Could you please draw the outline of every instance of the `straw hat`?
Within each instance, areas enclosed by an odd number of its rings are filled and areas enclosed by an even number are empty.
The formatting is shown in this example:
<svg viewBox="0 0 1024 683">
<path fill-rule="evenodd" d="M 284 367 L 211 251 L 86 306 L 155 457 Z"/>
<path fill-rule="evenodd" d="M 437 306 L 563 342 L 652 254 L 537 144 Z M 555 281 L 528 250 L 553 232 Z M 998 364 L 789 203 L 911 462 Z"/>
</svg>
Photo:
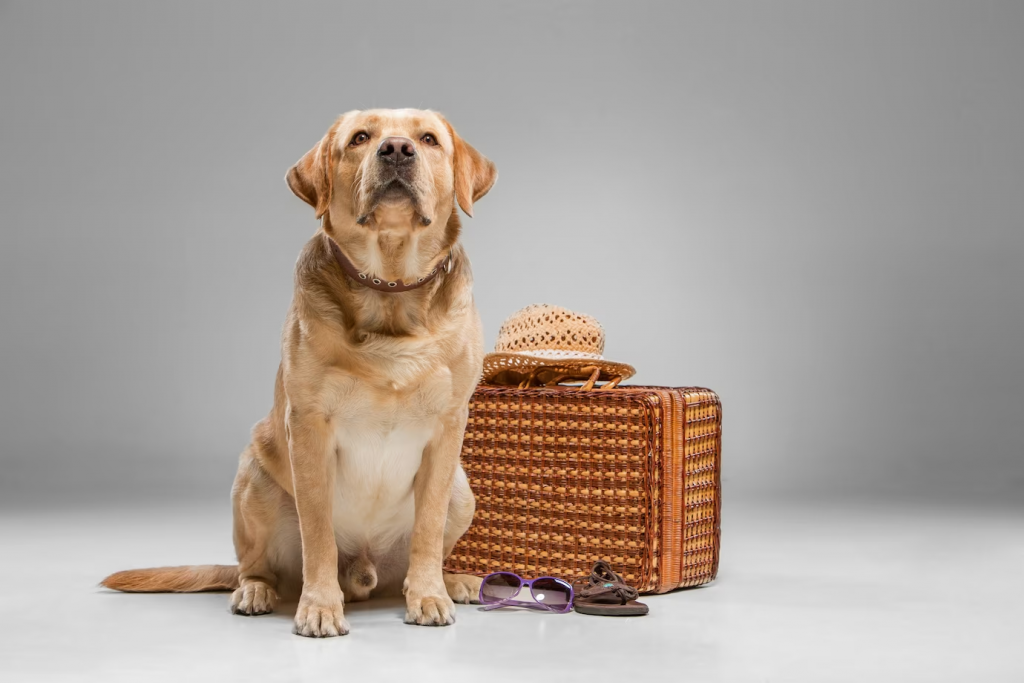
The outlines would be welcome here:
<svg viewBox="0 0 1024 683">
<path fill-rule="evenodd" d="M 603 357 L 605 338 L 604 330 L 598 321 L 592 317 L 549 304 L 533 304 L 513 314 L 501 325 L 494 353 L 485 355 L 482 381 L 486 383 L 527 387 L 534 383 L 551 385 L 566 381 L 585 381 L 584 388 L 591 389 L 596 381 L 607 381 L 611 387 L 635 374 L 635 369 L 628 364 L 611 361 Z"/>
</svg>

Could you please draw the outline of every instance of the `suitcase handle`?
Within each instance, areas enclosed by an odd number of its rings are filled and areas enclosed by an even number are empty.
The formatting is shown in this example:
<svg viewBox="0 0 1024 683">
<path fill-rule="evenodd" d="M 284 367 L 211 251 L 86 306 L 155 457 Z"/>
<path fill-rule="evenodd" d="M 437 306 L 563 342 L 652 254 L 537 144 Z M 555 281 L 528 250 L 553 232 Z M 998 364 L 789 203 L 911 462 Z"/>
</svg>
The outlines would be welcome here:
<svg viewBox="0 0 1024 683">
<path fill-rule="evenodd" d="M 572 367 L 564 366 L 549 365 L 545 366 L 535 367 L 525 379 L 519 383 L 518 388 L 525 389 L 535 386 L 555 386 L 567 381 L 581 381 L 585 382 L 579 387 L 579 391 L 604 390 L 612 390 L 622 381 L 622 376 L 609 374 L 597 366 Z M 598 387 L 594 385 L 602 379 L 605 383 Z"/>
</svg>

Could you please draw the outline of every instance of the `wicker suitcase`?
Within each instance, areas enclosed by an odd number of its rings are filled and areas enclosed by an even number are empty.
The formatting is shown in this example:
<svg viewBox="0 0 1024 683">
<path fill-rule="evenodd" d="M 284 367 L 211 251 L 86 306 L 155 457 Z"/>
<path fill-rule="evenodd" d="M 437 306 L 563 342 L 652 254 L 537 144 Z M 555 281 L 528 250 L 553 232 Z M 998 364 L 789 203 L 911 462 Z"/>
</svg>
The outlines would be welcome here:
<svg viewBox="0 0 1024 683">
<path fill-rule="evenodd" d="M 607 559 L 630 585 L 647 594 L 706 583 L 716 578 L 719 560 L 721 493 L 720 476 L 721 402 L 709 389 L 625 386 L 591 392 L 563 386 L 524 389 L 480 385 L 472 398 L 461 460 L 476 497 L 477 508 L 472 526 L 456 545 L 445 565 L 450 571 L 482 575 L 495 571 L 513 571 L 527 578 L 548 575 L 570 580 L 586 576 L 597 559 Z"/>
</svg>

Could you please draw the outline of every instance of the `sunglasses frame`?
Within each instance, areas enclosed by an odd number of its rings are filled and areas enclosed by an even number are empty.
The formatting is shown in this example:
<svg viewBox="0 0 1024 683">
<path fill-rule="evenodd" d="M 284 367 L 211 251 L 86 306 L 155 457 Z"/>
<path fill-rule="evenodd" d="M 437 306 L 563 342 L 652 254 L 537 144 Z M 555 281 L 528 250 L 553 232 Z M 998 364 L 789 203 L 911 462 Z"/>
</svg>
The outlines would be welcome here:
<svg viewBox="0 0 1024 683">
<path fill-rule="evenodd" d="M 574 591 L 570 583 L 560 578 L 549 576 L 543 576 L 528 580 L 512 572 L 503 571 L 490 573 L 483 578 L 480 588 L 478 598 L 484 610 L 488 610 L 508 606 L 516 606 L 562 614 L 570 612 L 574 601 Z M 548 579 L 568 588 L 568 601 L 564 607 L 560 609 L 550 606 L 536 600 L 536 596 L 533 591 L 533 583 Z M 515 577 L 519 582 L 519 586 L 511 596 L 496 602 L 484 601 L 484 587 L 489 578 L 500 575 Z M 525 587 L 529 587 L 530 595 L 534 598 L 534 602 L 513 600 Z"/>
</svg>

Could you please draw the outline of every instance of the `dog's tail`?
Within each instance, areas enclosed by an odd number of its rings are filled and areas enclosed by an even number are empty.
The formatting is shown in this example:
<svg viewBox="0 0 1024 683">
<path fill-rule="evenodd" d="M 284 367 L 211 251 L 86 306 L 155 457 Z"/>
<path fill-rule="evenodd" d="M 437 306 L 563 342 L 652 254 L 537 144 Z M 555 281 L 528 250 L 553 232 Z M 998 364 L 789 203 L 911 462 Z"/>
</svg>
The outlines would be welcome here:
<svg viewBox="0 0 1024 683">
<path fill-rule="evenodd" d="M 198 565 L 127 570 L 114 573 L 102 580 L 101 585 L 108 588 L 124 592 L 182 592 L 186 593 L 212 591 L 223 591 L 234 590 L 239 584 L 238 565 Z"/>
</svg>

